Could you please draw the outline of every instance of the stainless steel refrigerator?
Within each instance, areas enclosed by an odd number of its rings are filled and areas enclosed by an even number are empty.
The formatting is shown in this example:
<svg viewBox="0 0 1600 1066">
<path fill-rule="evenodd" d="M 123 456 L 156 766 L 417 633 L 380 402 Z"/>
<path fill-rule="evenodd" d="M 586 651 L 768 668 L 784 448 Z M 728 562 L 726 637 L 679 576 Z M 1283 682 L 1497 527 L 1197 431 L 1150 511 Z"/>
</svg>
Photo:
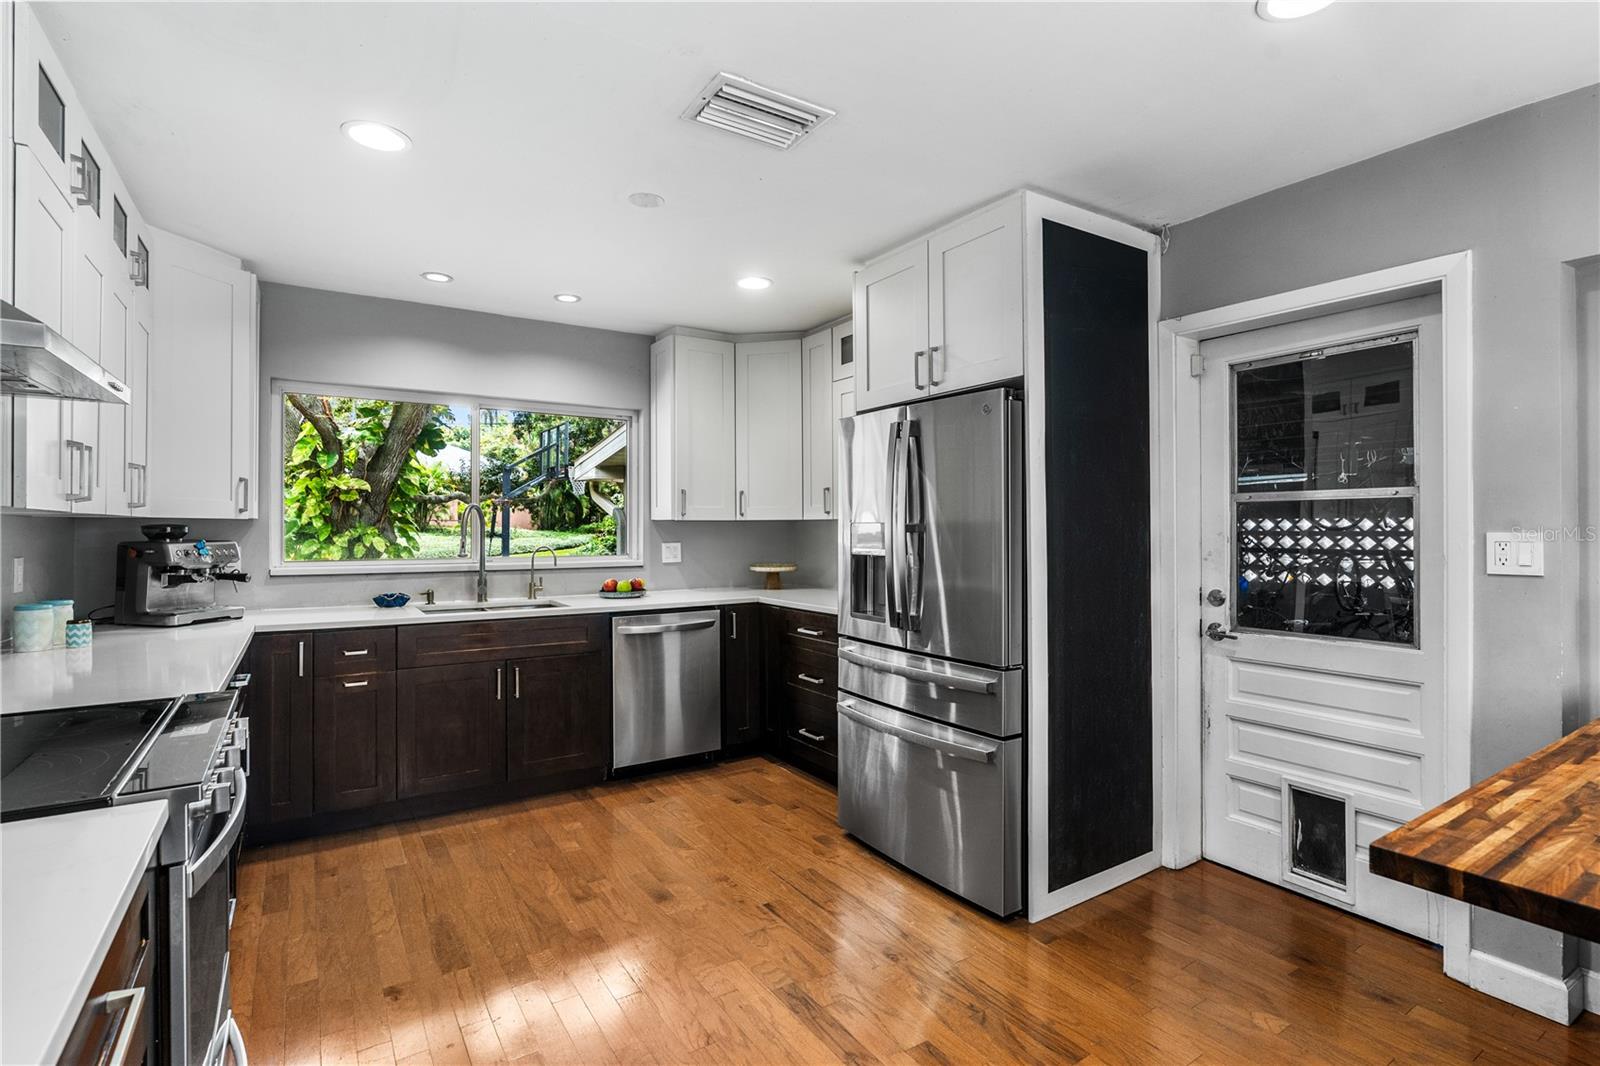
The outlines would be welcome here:
<svg viewBox="0 0 1600 1066">
<path fill-rule="evenodd" d="M 998 388 L 870 412 L 843 420 L 841 472 L 845 505 L 840 541 L 839 688 L 839 824 L 860 840 L 923 876 L 999 915 L 1022 908 L 1022 839 L 1024 599 L 1023 415 L 1021 397 L 1014 389 Z"/>
</svg>

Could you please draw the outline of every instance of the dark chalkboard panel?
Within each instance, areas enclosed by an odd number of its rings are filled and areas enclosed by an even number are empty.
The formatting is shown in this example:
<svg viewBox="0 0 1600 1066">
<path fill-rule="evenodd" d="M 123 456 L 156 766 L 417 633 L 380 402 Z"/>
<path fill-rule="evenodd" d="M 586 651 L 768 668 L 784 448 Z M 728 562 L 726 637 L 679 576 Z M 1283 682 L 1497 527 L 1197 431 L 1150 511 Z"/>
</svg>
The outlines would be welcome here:
<svg viewBox="0 0 1600 1066">
<path fill-rule="evenodd" d="M 1031 591 L 1048 597 L 1049 738 L 1048 881 L 1052 891 L 1145 854 L 1153 847 L 1148 328 L 1146 252 L 1046 220 L 1043 224 L 1043 265 L 1048 573 L 1030 575 Z"/>
</svg>

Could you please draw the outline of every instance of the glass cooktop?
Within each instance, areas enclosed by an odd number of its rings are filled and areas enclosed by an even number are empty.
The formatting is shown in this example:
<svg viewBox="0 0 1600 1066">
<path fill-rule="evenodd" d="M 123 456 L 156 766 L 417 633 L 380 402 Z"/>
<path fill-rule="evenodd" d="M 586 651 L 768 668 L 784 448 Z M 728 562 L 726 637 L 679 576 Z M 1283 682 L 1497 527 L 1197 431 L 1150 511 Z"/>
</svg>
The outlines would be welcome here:
<svg viewBox="0 0 1600 1066">
<path fill-rule="evenodd" d="M 0 820 L 108 805 L 131 763 L 166 718 L 175 700 L 152 700 L 10 715 L 0 718 Z"/>
</svg>

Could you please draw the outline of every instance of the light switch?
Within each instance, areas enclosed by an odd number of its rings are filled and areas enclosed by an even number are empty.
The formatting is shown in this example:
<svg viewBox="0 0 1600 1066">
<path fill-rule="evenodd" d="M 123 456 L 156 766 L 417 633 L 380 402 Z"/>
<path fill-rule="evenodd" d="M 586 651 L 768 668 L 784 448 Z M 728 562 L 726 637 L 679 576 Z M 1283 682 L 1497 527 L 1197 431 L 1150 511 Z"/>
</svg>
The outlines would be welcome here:
<svg viewBox="0 0 1600 1066">
<path fill-rule="evenodd" d="M 1486 532 L 1486 573 L 1490 575 L 1537 577 L 1544 577 L 1544 542 L 1535 530 L 1519 530 L 1508 532 Z"/>
<path fill-rule="evenodd" d="M 661 542 L 661 563 L 666 564 L 677 564 L 682 562 L 682 551 L 681 542 Z"/>
</svg>

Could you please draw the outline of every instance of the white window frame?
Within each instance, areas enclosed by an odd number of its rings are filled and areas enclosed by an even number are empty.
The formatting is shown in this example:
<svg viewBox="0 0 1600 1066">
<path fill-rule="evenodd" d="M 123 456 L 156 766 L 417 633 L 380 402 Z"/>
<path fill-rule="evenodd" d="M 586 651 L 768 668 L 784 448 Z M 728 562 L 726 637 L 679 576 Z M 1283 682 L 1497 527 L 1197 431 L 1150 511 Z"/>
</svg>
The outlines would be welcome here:
<svg viewBox="0 0 1600 1066">
<path fill-rule="evenodd" d="M 283 434 L 278 431 L 285 394 L 290 393 L 470 407 L 473 413 L 471 425 L 471 504 L 482 500 L 479 481 L 481 410 L 488 409 L 625 420 L 629 426 L 624 539 L 631 549 L 623 556 L 561 556 L 561 570 L 613 569 L 643 566 L 644 521 L 634 496 L 645 490 L 642 475 L 642 413 L 636 409 L 560 404 L 532 400 L 308 382 L 273 378 L 270 383 L 270 431 L 271 476 L 267 479 L 270 510 L 270 576 L 409 574 L 476 572 L 478 564 L 475 550 L 466 558 L 402 560 L 289 561 L 284 558 L 283 468 L 284 456 Z M 491 571 L 527 571 L 530 565 L 529 558 L 489 555 L 486 567 Z"/>
</svg>

